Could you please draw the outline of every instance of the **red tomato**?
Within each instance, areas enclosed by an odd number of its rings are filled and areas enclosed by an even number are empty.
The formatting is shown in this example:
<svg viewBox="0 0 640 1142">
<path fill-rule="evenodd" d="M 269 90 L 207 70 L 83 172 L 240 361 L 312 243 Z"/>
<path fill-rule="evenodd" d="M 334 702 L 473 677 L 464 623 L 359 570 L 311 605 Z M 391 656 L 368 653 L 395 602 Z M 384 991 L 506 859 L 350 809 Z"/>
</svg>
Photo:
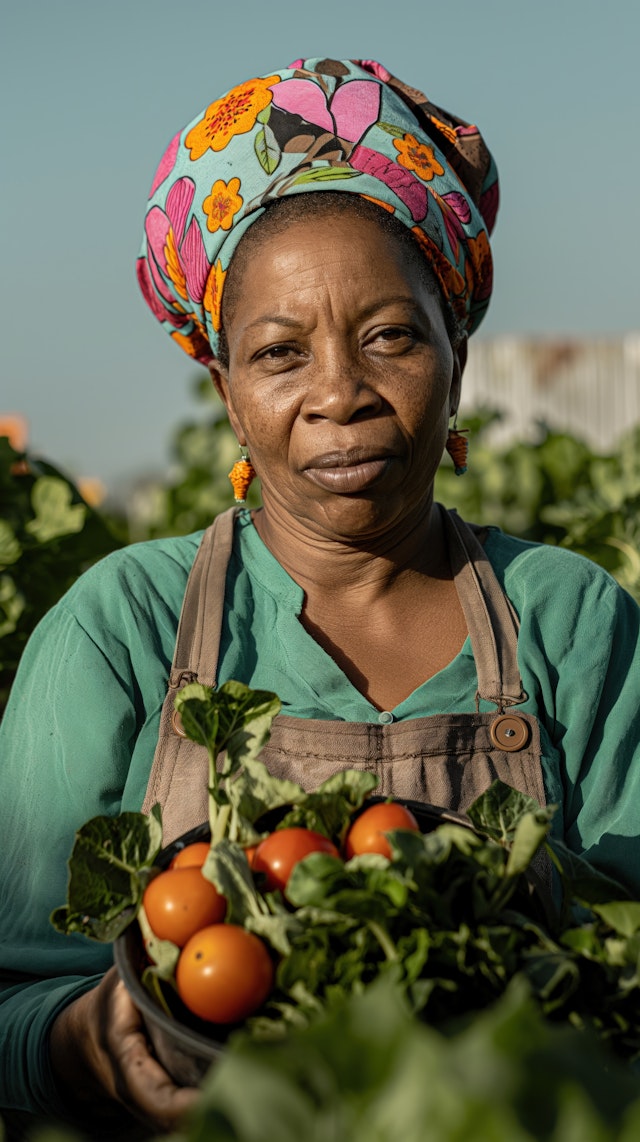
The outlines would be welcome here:
<svg viewBox="0 0 640 1142">
<path fill-rule="evenodd" d="M 273 987 L 274 968 L 267 948 L 257 936 L 238 926 L 224 923 L 206 927 L 192 936 L 181 952 L 176 969 L 176 980 L 178 992 L 185 1005 L 200 1018 L 216 1023 L 234 1023 L 245 1019 L 263 1004 Z"/>
<path fill-rule="evenodd" d="M 214 885 L 203 876 L 199 868 L 191 867 L 168 869 L 151 881 L 144 892 L 143 905 L 151 928 L 158 938 L 169 940 L 182 947 L 193 934 L 205 926 L 221 922 L 226 912 L 226 900 L 217 890 Z"/>
<path fill-rule="evenodd" d="M 369 852 L 375 852 L 391 858 L 391 850 L 384 833 L 393 829 L 408 829 L 420 832 L 419 826 L 414 815 L 408 808 L 397 802 L 390 801 L 377 803 L 367 808 L 356 818 L 347 834 L 345 845 L 345 854 L 348 860 L 354 856 Z"/>
<path fill-rule="evenodd" d="M 193 866 L 201 868 L 204 864 L 210 850 L 210 846 L 209 842 L 202 841 L 193 843 L 180 850 L 173 859 L 170 864 L 170 868 L 191 867 Z"/>
<path fill-rule="evenodd" d="M 258 844 L 251 866 L 254 872 L 263 872 L 266 877 L 266 888 L 270 891 L 278 889 L 284 892 L 289 877 L 294 867 L 301 859 L 314 852 L 322 852 L 339 857 L 338 851 L 333 843 L 326 837 L 314 831 L 303 828 L 294 827 L 276 830 Z"/>
<path fill-rule="evenodd" d="M 250 845 L 244 847 L 244 851 L 249 864 L 250 868 L 253 868 L 253 862 L 258 845 Z"/>
</svg>

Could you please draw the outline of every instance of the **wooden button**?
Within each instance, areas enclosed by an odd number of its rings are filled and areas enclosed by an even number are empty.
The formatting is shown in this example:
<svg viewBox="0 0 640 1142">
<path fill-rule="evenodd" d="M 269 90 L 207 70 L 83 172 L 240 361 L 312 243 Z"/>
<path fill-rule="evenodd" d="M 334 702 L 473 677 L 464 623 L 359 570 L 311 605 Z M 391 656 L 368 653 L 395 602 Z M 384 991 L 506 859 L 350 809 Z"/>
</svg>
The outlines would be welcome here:
<svg viewBox="0 0 640 1142">
<path fill-rule="evenodd" d="M 178 711 L 174 710 L 171 717 L 172 728 L 175 734 L 185 739 L 187 736 L 182 723 L 182 720 Z"/>
<path fill-rule="evenodd" d="M 516 715 L 509 714 L 498 716 L 490 726 L 490 735 L 493 745 L 500 750 L 507 752 L 515 752 L 521 750 L 528 744 L 530 736 L 530 728 L 528 723 L 522 718 Z"/>
</svg>

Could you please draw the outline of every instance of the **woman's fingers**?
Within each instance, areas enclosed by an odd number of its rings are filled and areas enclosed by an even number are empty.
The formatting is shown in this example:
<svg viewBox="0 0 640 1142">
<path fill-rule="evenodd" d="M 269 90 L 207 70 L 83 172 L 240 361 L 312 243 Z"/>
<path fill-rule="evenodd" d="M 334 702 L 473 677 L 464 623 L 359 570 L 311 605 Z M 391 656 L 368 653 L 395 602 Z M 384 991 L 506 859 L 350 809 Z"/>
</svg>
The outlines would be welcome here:
<svg viewBox="0 0 640 1142">
<path fill-rule="evenodd" d="M 171 1129 L 193 1105 L 198 1095 L 197 1089 L 178 1087 L 158 1061 L 150 1054 L 148 1042 L 143 1032 L 141 1019 L 122 981 L 118 980 L 113 989 L 111 1000 L 111 1017 L 107 1023 L 106 1046 L 113 1063 L 114 1084 L 118 1098 L 137 1116 L 162 1129 Z"/>
<path fill-rule="evenodd" d="M 178 1087 L 161 1065 L 151 1054 L 141 1018 L 116 970 L 112 967 L 97 986 L 82 996 L 61 1013 L 53 1026 L 50 1045 L 52 1066 L 73 1116 L 95 1115 L 97 1103 L 103 1118 L 113 1114 L 116 1119 L 123 1109 L 140 1121 L 156 1130 L 172 1130 L 198 1097 L 197 1089 Z"/>
</svg>

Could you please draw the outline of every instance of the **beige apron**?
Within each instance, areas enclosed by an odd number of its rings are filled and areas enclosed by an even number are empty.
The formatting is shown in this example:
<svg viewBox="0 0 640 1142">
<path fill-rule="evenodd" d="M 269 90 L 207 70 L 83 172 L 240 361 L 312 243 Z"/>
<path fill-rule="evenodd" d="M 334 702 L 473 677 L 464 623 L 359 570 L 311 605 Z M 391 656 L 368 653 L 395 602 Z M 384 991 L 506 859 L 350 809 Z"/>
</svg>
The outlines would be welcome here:
<svg viewBox="0 0 640 1142">
<path fill-rule="evenodd" d="M 355 768 L 375 772 L 379 781 L 377 792 L 419 801 L 463 812 L 497 777 L 545 804 L 539 727 L 534 715 L 510 712 L 526 699 L 517 664 L 517 619 L 500 586 L 474 530 L 456 515 L 441 508 L 455 585 L 467 623 L 478 676 L 476 712 L 481 699 L 496 705 L 494 712 L 434 715 L 396 722 L 383 711 L 378 722 L 368 723 L 305 719 L 280 714 L 273 722 L 271 737 L 260 756 L 273 774 L 311 789 L 340 769 Z M 165 844 L 207 819 L 208 760 L 205 749 L 185 738 L 174 712 L 174 696 L 189 680 L 215 687 L 223 613 L 226 573 L 232 546 L 235 508 L 218 516 L 203 537 L 186 587 L 167 696 L 162 711 L 160 732 L 143 808 L 147 813 L 157 801 L 162 805 Z"/>
</svg>

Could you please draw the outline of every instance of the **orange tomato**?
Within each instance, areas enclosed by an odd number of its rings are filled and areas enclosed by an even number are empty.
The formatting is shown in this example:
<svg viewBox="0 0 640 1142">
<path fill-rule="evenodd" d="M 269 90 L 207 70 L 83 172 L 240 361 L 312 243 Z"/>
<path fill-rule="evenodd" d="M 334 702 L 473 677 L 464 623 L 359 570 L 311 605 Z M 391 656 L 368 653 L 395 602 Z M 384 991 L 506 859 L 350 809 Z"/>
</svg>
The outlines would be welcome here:
<svg viewBox="0 0 640 1142">
<path fill-rule="evenodd" d="M 179 995 L 188 1009 L 204 1020 L 222 1024 L 239 1022 L 255 1012 L 265 1001 L 273 987 L 274 967 L 266 946 L 257 936 L 236 925 L 222 923 L 206 927 L 192 936 L 181 952 L 176 969 L 176 982 Z"/>
<path fill-rule="evenodd" d="M 156 937 L 170 941 L 182 947 L 193 934 L 205 926 L 221 922 L 226 914 L 226 900 L 217 890 L 213 884 L 204 877 L 197 866 L 166 869 L 149 883 L 143 895 L 143 904 L 148 921 Z"/>
<path fill-rule="evenodd" d="M 391 857 L 391 850 L 384 833 L 394 829 L 409 829 L 413 831 L 420 831 L 416 818 L 410 810 L 398 802 L 389 801 L 374 804 L 363 810 L 353 823 L 347 834 L 345 845 L 345 854 L 348 860 L 354 856 L 369 852 L 379 853 L 389 858 Z"/>
<path fill-rule="evenodd" d="M 295 865 L 306 856 L 314 852 L 324 852 L 339 858 L 338 849 L 326 836 L 305 828 L 293 827 L 274 831 L 258 844 L 251 866 L 254 872 L 261 872 L 265 874 L 267 891 L 279 889 L 284 892 L 290 875 Z"/>
<path fill-rule="evenodd" d="M 187 846 L 178 852 L 171 862 L 170 868 L 189 867 L 203 867 L 210 849 L 210 842 L 195 842 Z"/>
</svg>

